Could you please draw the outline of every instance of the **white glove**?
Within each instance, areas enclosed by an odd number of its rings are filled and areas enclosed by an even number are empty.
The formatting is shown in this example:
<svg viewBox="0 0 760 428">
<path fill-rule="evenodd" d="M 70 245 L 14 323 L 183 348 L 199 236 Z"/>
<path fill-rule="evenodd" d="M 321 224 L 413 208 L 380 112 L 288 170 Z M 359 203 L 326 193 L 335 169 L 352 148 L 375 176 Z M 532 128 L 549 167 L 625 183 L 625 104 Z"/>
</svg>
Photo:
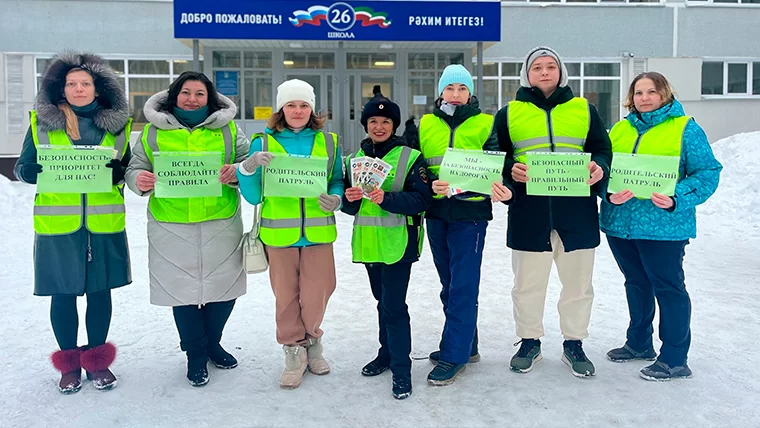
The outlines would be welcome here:
<svg viewBox="0 0 760 428">
<path fill-rule="evenodd" d="M 241 163 L 241 168 L 250 174 L 253 174 L 259 166 L 268 166 L 273 158 L 273 156 L 270 152 L 258 151 L 253 153 L 251 156 Z"/>
<path fill-rule="evenodd" d="M 337 195 L 333 195 L 321 194 L 318 198 L 320 209 L 326 212 L 332 212 L 336 211 L 340 208 L 341 202 L 341 197 Z"/>
</svg>

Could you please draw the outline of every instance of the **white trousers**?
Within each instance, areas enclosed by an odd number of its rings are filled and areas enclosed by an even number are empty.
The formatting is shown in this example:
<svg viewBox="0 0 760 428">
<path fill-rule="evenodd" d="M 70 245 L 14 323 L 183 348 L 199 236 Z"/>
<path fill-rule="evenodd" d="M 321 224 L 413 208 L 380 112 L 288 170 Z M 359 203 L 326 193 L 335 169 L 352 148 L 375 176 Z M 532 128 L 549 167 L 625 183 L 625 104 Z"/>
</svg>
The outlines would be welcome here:
<svg viewBox="0 0 760 428">
<path fill-rule="evenodd" d="M 544 335 L 543 318 L 548 283 L 553 261 L 556 265 L 562 288 L 558 304 L 561 332 L 566 340 L 582 340 L 588 336 L 588 328 L 594 296 L 592 282 L 595 249 L 578 250 L 566 253 L 557 231 L 552 231 L 550 240 L 553 251 L 545 252 L 512 251 L 512 267 L 515 277 L 514 287 L 512 291 L 513 311 L 517 336 L 523 339 L 538 339 Z"/>
</svg>

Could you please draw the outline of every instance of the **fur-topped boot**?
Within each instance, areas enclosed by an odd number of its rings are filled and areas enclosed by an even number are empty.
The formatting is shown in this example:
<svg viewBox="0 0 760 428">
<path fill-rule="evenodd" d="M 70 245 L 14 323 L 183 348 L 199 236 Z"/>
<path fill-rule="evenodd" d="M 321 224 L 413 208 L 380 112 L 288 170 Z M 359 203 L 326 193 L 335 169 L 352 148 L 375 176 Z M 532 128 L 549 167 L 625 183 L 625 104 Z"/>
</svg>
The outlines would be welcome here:
<svg viewBox="0 0 760 428">
<path fill-rule="evenodd" d="M 51 356 L 52 365 L 62 374 L 58 387 L 60 392 L 64 394 L 72 394 L 77 392 L 82 388 L 81 375 L 81 365 L 80 361 L 81 351 L 79 348 L 55 351 Z"/>
<path fill-rule="evenodd" d="M 93 347 L 89 347 L 84 349 L 81 354 L 81 366 L 86 370 L 88 379 L 92 381 L 94 387 L 99 390 L 109 390 L 114 388 L 117 384 L 117 379 L 113 373 L 109 370 L 110 365 L 114 362 L 116 355 L 116 347 L 111 343 L 105 343 L 105 344 Z"/>
</svg>

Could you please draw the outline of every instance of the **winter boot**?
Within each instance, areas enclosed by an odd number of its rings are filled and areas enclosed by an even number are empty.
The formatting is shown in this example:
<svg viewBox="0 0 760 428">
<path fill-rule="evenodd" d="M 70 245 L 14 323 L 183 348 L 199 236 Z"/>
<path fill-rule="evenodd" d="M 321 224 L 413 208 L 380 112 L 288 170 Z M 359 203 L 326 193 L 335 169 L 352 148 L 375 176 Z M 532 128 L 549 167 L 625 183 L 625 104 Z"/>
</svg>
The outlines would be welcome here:
<svg viewBox="0 0 760 428">
<path fill-rule="evenodd" d="M 218 368 L 226 370 L 228 369 L 232 369 L 238 366 L 238 362 L 235 357 L 230 354 L 218 344 L 214 346 L 209 346 L 208 353 L 209 360 Z"/>
<path fill-rule="evenodd" d="M 361 374 L 368 377 L 375 376 L 379 375 L 389 369 L 389 361 L 379 356 L 367 364 L 362 368 Z"/>
<path fill-rule="evenodd" d="M 535 363 L 542 360 L 541 347 L 541 342 L 537 339 L 522 339 L 513 345 L 517 346 L 519 344 L 521 345 L 517 353 L 512 358 L 510 362 L 510 369 L 515 372 L 522 373 L 527 373 L 531 371 Z"/>
<path fill-rule="evenodd" d="M 427 378 L 428 383 L 435 386 L 445 386 L 453 383 L 458 375 L 462 373 L 465 369 L 465 364 L 455 364 L 440 360 L 429 374 Z"/>
<path fill-rule="evenodd" d="M 468 363 L 476 363 L 480 361 L 481 357 L 478 351 L 478 333 L 477 328 L 475 334 L 472 344 L 471 352 L 469 358 Z M 440 359 L 440 350 L 433 351 L 429 355 L 429 359 L 433 364 L 437 364 Z"/>
<path fill-rule="evenodd" d="M 650 348 L 642 352 L 637 352 L 626 344 L 621 348 L 612 349 L 607 354 L 608 359 L 611 361 L 620 363 L 638 360 L 652 361 L 656 360 L 657 355 L 653 348 Z"/>
<path fill-rule="evenodd" d="M 393 385 L 392 390 L 394 398 L 399 400 L 407 398 L 412 394 L 411 376 L 399 376 L 393 375 Z"/>
<path fill-rule="evenodd" d="M 280 379 L 280 387 L 287 389 L 294 389 L 299 387 L 301 383 L 303 375 L 308 367 L 307 349 L 303 346 L 297 345 L 284 345 L 283 347 L 285 354 L 285 368 Z"/>
<path fill-rule="evenodd" d="M 644 368 L 640 371 L 640 377 L 646 380 L 653 381 L 669 381 L 675 379 L 686 379 L 691 377 L 692 373 L 687 364 L 680 366 L 670 366 L 660 361 L 657 361 L 651 365 Z"/>
<path fill-rule="evenodd" d="M 81 350 L 78 348 L 67 350 L 61 350 L 54 352 L 51 356 L 51 361 L 53 365 L 62 375 L 58 387 L 60 392 L 64 394 L 72 394 L 77 392 L 82 388 L 81 375 Z"/>
<path fill-rule="evenodd" d="M 186 377 L 191 386 L 196 387 L 201 387 L 206 385 L 209 381 L 208 366 L 207 368 L 208 357 L 205 353 L 187 352 L 187 372 Z"/>
<path fill-rule="evenodd" d="M 565 340 L 563 344 L 563 352 L 562 361 L 570 367 L 573 375 L 581 378 L 593 376 L 595 375 L 595 368 L 593 364 L 586 356 L 583 350 L 581 340 Z"/>
<path fill-rule="evenodd" d="M 201 387 L 206 385 L 209 381 L 209 377 L 207 364 L 209 360 L 209 356 L 207 348 L 207 339 L 205 336 L 200 339 L 191 342 L 181 341 L 180 346 L 181 350 L 185 351 L 187 358 L 187 370 L 186 377 L 191 386 L 196 387 Z"/>
<path fill-rule="evenodd" d="M 309 338 L 306 346 L 308 359 L 308 368 L 311 373 L 318 375 L 325 375 L 330 372 L 330 368 L 323 356 L 323 348 L 320 339 L 313 338 Z"/>
<path fill-rule="evenodd" d="M 98 390 L 106 391 L 114 388 L 117 384 L 117 379 L 113 373 L 109 370 L 110 365 L 114 362 L 116 355 L 116 347 L 111 343 L 107 343 L 93 347 L 84 349 L 81 354 L 81 366 L 86 370 L 87 378 L 92 381 L 94 387 Z"/>
</svg>

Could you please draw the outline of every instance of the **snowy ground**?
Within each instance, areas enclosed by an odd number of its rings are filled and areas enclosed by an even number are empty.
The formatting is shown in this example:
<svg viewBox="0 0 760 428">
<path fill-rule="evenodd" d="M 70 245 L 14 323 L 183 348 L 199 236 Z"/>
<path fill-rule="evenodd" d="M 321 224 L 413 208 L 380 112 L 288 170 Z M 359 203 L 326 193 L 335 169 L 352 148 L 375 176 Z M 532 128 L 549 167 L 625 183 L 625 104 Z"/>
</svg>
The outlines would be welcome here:
<svg viewBox="0 0 760 428">
<path fill-rule="evenodd" d="M 134 283 L 113 293 L 114 313 L 110 338 L 121 350 L 113 367 L 120 385 L 112 392 L 98 392 L 88 382 L 80 393 L 66 397 L 56 392 L 57 375 L 47 359 L 56 346 L 48 319 L 49 299 L 32 296 L 32 187 L 0 180 L 0 261 L 0 299 L 6 303 L 0 315 L 0 365 L 4 370 L 0 399 L 0 427 L 172 427 L 176 426 L 271 427 L 278 426 L 343 427 L 479 427 L 483 426 L 560 427 L 664 426 L 677 427 L 760 427 L 760 353 L 755 345 L 760 327 L 760 295 L 757 284 L 760 273 L 760 192 L 755 184 L 760 177 L 760 133 L 738 135 L 714 144 L 715 152 L 725 167 L 718 193 L 700 209 L 699 236 L 686 250 L 687 285 L 693 299 L 693 342 L 689 360 L 695 376 L 690 380 L 661 384 L 646 382 L 637 377 L 641 363 L 617 364 L 606 361 L 604 352 L 623 343 L 628 318 L 621 275 L 605 243 L 598 250 L 595 274 L 596 297 L 589 337 L 583 345 L 598 370 L 595 379 L 576 379 L 560 360 L 561 342 L 556 305 L 560 282 L 552 275 L 545 319 L 544 358 L 529 375 L 510 373 L 507 362 L 516 349 L 510 294 L 512 279 L 509 250 L 504 246 L 506 209 L 499 204 L 488 232 L 480 299 L 480 333 L 482 362 L 470 366 L 452 387 L 428 387 L 424 379 L 432 366 L 426 359 L 413 362 L 413 397 L 399 403 L 390 396 L 390 373 L 374 378 L 361 377 L 359 369 L 375 355 L 377 334 L 375 306 L 363 266 L 350 264 L 350 217 L 338 216 L 340 236 L 336 246 L 338 288 L 330 303 L 324 325 L 326 355 L 334 371 L 323 378 L 307 374 L 300 389 L 283 391 L 277 385 L 284 358 L 275 338 L 273 298 L 266 275 L 249 276 L 249 293 L 238 301 L 222 342 L 241 362 L 237 369 L 225 372 L 210 368 L 211 382 L 205 388 L 193 389 L 185 380 L 185 358 L 178 347 L 178 338 L 169 309 L 149 305 L 145 219 L 146 201 L 128 193 L 128 224 Z M 421 261 L 415 265 L 408 301 L 412 320 L 414 358 L 436 349 L 443 322 L 437 277 L 427 247 Z M 80 324 L 80 344 L 86 343 L 83 318 Z"/>
</svg>

